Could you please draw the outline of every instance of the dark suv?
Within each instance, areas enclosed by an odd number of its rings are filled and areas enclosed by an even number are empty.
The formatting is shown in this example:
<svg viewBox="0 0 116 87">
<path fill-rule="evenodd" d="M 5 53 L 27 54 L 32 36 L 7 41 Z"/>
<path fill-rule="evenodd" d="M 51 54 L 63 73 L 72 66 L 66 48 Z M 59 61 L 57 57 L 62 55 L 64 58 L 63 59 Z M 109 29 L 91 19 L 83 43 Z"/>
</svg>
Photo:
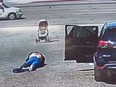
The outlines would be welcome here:
<svg viewBox="0 0 116 87">
<path fill-rule="evenodd" d="M 107 79 L 107 80 L 113 77 L 113 73 L 114 75 L 116 72 L 116 22 L 106 22 L 103 27 L 100 34 L 98 42 L 97 50 L 94 56 L 94 60 L 95 72 L 95 80 L 98 81 Z"/>
<path fill-rule="evenodd" d="M 65 60 L 76 60 L 78 62 L 94 62 L 95 79 L 96 81 L 100 81 L 107 78 L 107 79 L 111 78 L 116 71 L 115 72 L 116 68 L 116 22 L 106 22 L 102 28 L 101 32 L 100 30 L 100 34 L 98 37 L 98 26 L 85 26 L 69 25 L 65 25 Z"/>
</svg>

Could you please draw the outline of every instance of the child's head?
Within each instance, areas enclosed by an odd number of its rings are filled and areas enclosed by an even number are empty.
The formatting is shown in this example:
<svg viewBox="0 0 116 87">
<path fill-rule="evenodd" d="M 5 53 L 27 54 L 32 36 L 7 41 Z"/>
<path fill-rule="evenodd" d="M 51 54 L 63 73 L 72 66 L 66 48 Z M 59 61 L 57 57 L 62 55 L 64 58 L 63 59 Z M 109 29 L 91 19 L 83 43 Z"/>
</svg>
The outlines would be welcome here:
<svg viewBox="0 0 116 87">
<path fill-rule="evenodd" d="M 34 56 L 38 57 L 39 58 L 45 58 L 41 53 L 37 52 L 32 52 L 27 56 L 30 58 Z"/>
</svg>

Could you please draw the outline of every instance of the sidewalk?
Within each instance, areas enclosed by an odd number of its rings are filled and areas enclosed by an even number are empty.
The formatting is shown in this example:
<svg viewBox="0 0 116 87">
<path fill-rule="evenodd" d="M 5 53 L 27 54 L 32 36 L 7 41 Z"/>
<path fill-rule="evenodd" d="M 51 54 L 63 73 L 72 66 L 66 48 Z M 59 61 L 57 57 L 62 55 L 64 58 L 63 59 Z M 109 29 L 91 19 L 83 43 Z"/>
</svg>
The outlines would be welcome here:
<svg viewBox="0 0 116 87">
<path fill-rule="evenodd" d="M 22 4 L 16 3 L 14 3 L 13 6 L 22 7 L 31 7 L 35 6 L 33 7 L 40 6 L 52 6 L 65 5 L 78 5 L 91 4 L 116 4 L 116 0 L 50 0 L 52 1 L 48 0 L 50 1 L 46 0 L 42 0 L 44 1 L 38 0 L 34 0 L 33 2 L 27 3 L 22 3 L 24 4 L 20 3 Z"/>
<path fill-rule="evenodd" d="M 56 2 L 54 3 L 59 2 L 59 3 L 66 2 L 64 3 L 70 2 L 83 3 L 106 3 L 113 2 L 111 3 L 116 2 L 116 0 L 34 0 L 33 3 L 37 3 L 46 2 Z"/>
</svg>

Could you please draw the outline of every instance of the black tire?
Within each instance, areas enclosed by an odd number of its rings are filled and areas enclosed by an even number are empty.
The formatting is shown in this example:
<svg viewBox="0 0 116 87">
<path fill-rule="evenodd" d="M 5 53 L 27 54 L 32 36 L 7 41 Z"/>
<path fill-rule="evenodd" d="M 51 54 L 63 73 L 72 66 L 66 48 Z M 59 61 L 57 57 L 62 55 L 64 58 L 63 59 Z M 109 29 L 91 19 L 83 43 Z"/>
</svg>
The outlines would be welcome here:
<svg viewBox="0 0 116 87">
<path fill-rule="evenodd" d="M 12 20 L 16 19 L 16 14 L 15 13 L 11 13 L 8 15 L 8 19 Z"/>
<path fill-rule="evenodd" d="M 95 80 L 98 81 L 103 81 L 103 71 L 95 68 L 94 71 Z"/>
</svg>

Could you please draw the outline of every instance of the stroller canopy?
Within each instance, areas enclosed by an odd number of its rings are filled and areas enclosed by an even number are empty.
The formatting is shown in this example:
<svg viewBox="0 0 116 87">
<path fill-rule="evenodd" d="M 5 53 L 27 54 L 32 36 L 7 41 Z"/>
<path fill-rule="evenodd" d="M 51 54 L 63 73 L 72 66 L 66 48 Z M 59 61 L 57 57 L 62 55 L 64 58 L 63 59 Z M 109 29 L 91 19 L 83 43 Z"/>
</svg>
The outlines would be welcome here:
<svg viewBox="0 0 116 87">
<path fill-rule="evenodd" d="M 47 27 L 48 25 L 48 24 L 47 20 L 43 19 L 41 19 L 38 24 L 39 27 Z"/>
</svg>

